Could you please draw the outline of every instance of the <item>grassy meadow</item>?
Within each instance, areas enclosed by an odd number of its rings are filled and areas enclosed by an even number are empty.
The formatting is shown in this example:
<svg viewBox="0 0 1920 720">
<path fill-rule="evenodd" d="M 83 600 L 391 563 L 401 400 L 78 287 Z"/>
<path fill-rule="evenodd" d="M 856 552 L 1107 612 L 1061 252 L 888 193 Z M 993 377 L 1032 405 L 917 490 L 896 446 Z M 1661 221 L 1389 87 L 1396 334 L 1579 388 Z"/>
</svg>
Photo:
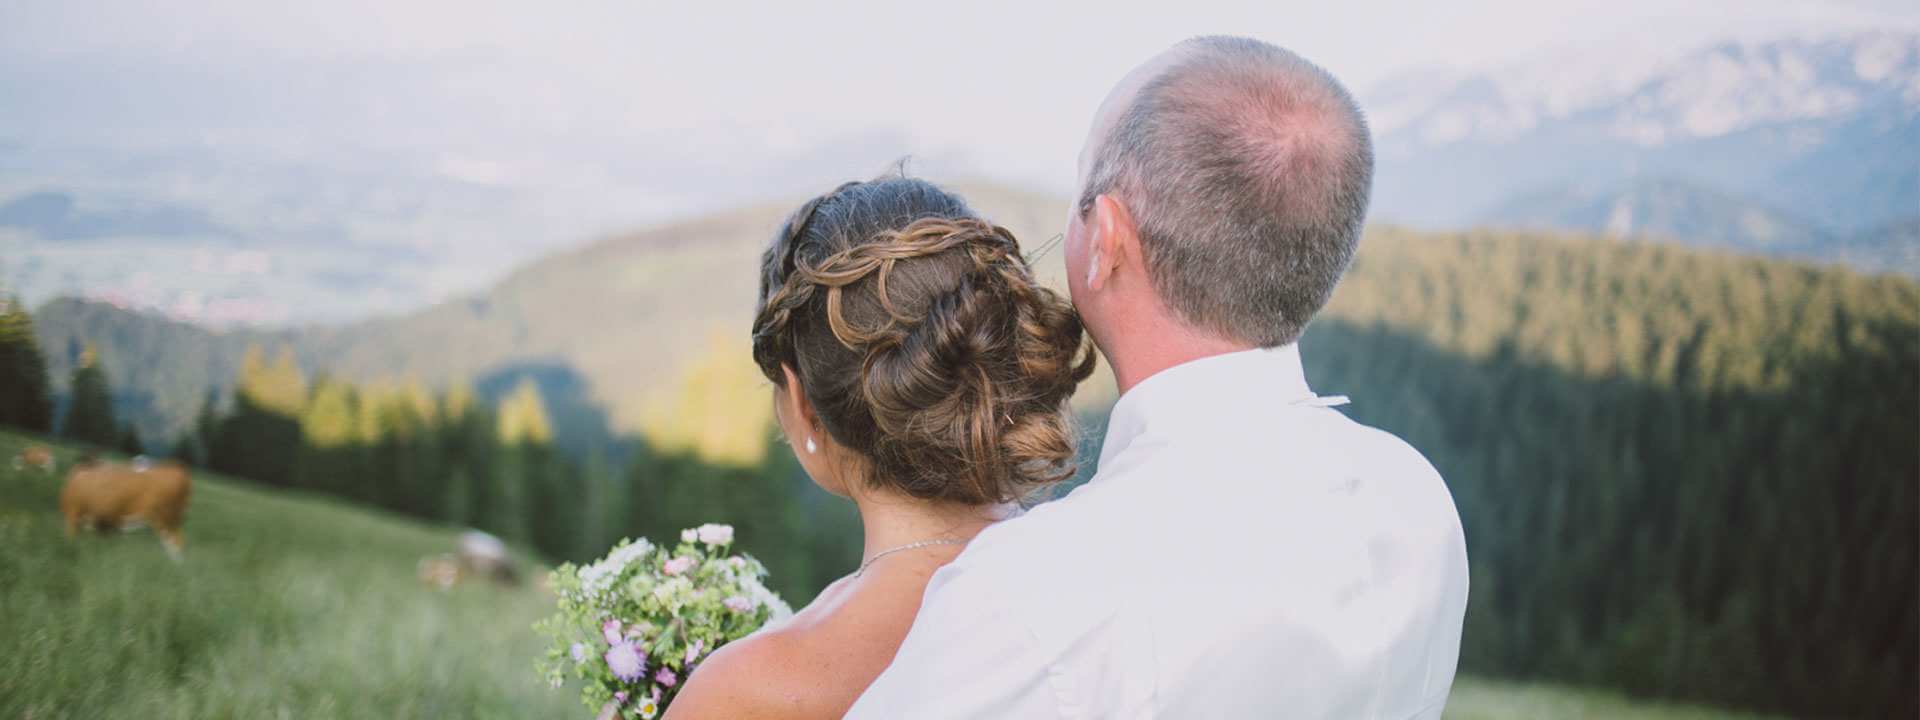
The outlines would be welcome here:
<svg viewBox="0 0 1920 720">
<path fill-rule="evenodd" d="M 571 691 L 539 687 L 529 667 L 541 646 L 528 625 L 546 611 L 551 600 L 531 584 L 508 590 L 470 583 L 444 593 L 424 587 L 414 577 L 416 559 L 452 549 L 454 531 L 299 493 L 261 489 L 197 472 L 188 519 L 186 560 L 175 566 L 149 531 L 63 539 L 56 504 L 60 477 L 12 467 L 10 459 L 35 438 L 0 431 L 0 628 L 0 718 L 40 718 L 128 716 L 151 718 L 493 717 L 508 718 L 584 716 Z M 1610 693 L 1462 678 L 1446 717 L 1461 720 L 1520 718 L 1641 718 L 1673 720 L 1734 716 L 1698 708 L 1640 703 Z M 55 444 L 61 469 L 72 465 L 78 451 Z"/>
<path fill-rule="evenodd" d="M 559 717 L 583 714 L 572 694 L 538 685 L 530 666 L 541 645 L 529 626 L 552 602 L 530 583 L 508 591 L 474 583 L 443 592 L 421 586 L 414 574 L 418 557 L 453 550 L 454 532 L 310 496 L 254 489 L 238 482 L 196 472 L 187 523 L 185 562 L 173 565 L 148 531 L 63 540 L 56 500 L 60 480 L 33 469 L 15 470 L 10 460 L 30 438 L 0 431 L 0 597 L 0 717 L 8 718 Z M 62 470 L 74 462 L 76 451 L 55 446 Z"/>
</svg>

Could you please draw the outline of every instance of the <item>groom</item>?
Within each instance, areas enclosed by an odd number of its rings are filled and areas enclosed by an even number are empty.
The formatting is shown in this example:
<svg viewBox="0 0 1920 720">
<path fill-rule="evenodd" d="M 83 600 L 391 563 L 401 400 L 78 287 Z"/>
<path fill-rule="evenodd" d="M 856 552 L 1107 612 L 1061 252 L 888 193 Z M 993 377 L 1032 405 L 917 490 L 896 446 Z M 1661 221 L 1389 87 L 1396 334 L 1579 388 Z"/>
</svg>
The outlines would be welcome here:
<svg viewBox="0 0 1920 720">
<path fill-rule="evenodd" d="M 1439 718 L 1454 675 L 1469 584 L 1464 539 L 1448 489 L 1427 460 L 1401 440 L 1328 409 L 1345 399 L 1315 396 L 1304 378 L 1296 342 L 1333 291 L 1356 249 L 1371 182 L 1372 150 L 1364 120 L 1347 92 L 1325 71 L 1284 49 L 1245 38 L 1204 37 L 1180 44 L 1125 76 L 1099 110 L 1079 159 L 1081 194 L 1070 216 L 1065 253 L 1072 299 L 1114 372 L 1121 396 L 1113 409 L 1095 477 L 1065 498 L 988 529 L 929 583 L 915 625 L 894 659 L 848 714 L 853 718 Z"/>
</svg>

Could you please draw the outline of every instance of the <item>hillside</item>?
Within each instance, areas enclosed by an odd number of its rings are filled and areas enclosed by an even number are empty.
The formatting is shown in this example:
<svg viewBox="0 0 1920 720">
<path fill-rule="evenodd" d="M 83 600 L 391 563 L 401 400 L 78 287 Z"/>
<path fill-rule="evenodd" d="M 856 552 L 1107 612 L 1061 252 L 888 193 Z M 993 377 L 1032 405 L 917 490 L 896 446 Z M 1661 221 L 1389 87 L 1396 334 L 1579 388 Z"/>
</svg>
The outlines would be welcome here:
<svg viewBox="0 0 1920 720">
<path fill-rule="evenodd" d="M 552 600 L 529 584 L 510 590 L 468 585 L 444 593 L 419 584 L 414 564 L 421 556 L 451 551 L 455 533 L 315 497 L 262 490 L 216 476 L 197 473 L 186 528 L 185 562 L 174 566 L 148 532 L 64 541 L 56 508 L 57 478 L 0 465 L 0 608 L 0 717 L 565 717 L 582 711 L 572 697 L 537 684 L 531 659 L 544 648 L 529 624 L 549 611 Z M 10 459 L 31 439 L 0 431 L 0 459 Z M 71 464 L 78 452 L 56 445 L 62 468 Z"/>
<path fill-rule="evenodd" d="M 1466 531 L 1473 581 L 1461 667 L 1492 675 L 1614 686 L 1636 693 L 1815 717 L 1903 717 L 1918 712 L 1910 681 L 1920 669 L 1920 544 L 1920 458 L 1911 451 L 1920 430 L 1920 285 L 1911 280 L 1650 244 L 1504 233 L 1426 234 L 1377 232 L 1301 348 L 1316 391 L 1351 395 L 1350 416 L 1400 436 L 1422 451 L 1448 481 Z"/>
<path fill-rule="evenodd" d="M 644 231 L 614 236 L 540 260 L 512 273 L 486 292 L 399 317 L 281 331 L 215 333 L 90 301 L 58 300 L 36 312 L 41 346 L 48 349 L 50 372 L 62 388 L 80 345 L 100 345 L 123 411 L 137 420 L 143 436 L 164 442 L 178 435 L 198 409 L 206 388 L 229 385 L 248 345 L 291 346 L 304 369 L 361 381 L 415 379 L 431 384 L 468 383 L 493 402 L 525 377 L 537 382 L 557 421 L 561 443 L 576 451 L 617 444 L 624 434 L 671 435 L 680 386 L 714 358 L 744 356 L 757 280 L 758 255 L 791 205 L 756 206 Z M 1064 200 L 988 184 L 959 188 L 988 216 L 1012 229 L 1030 248 L 1048 240 L 1065 215 Z M 1057 250 L 1038 263 L 1044 278 L 1062 288 L 1060 258 Z M 737 363 L 728 385 L 763 383 L 748 363 Z"/>
</svg>

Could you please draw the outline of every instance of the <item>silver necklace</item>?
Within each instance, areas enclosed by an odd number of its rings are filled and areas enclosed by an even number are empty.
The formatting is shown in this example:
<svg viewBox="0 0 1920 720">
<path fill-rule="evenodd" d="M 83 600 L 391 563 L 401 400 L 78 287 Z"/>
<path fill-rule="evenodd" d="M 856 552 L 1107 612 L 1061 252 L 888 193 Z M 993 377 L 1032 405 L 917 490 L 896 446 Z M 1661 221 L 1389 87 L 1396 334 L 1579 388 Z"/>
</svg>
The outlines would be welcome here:
<svg viewBox="0 0 1920 720">
<path fill-rule="evenodd" d="M 886 556 L 894 553 L 936 545 L 949 544 L 965 545 L 967 541 L 956 539 L 929 539 L 910 543 L 886 549 L 877 553 L 864 561 L 856 571 L 855 578 L 860 576 L 876 561 Z"/>
</svg>

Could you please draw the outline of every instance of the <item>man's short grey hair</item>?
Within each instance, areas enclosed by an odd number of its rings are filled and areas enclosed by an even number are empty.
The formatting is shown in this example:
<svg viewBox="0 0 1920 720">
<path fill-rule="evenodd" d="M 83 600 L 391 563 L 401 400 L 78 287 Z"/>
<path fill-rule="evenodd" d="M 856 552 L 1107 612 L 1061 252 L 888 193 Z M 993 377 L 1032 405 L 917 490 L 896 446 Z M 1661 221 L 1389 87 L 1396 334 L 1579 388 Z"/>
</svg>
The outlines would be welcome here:
<svg viewBox="0 0 1920 720">
<path fill-rule="evenodd" d="M 1374 155 L 1364 118 L 1348 92 L 1326 71 L 1287 50 L 1253 39 L 1215 36 L 1191 39 L 1176 47 L 1171 63 L 1142 85 L 1099 140 L 1079 205 L 1083 217 L 1100 194 L 1113 194 L 1128 207 L 1137 225 L 1151 283 L 1166 303 L 1188 323 L 1238 341 L 1271 348 L 1296 341 L 1327 300 L 1350 263 L 1358 243 L 1370 191 Z"/>
</svg>

